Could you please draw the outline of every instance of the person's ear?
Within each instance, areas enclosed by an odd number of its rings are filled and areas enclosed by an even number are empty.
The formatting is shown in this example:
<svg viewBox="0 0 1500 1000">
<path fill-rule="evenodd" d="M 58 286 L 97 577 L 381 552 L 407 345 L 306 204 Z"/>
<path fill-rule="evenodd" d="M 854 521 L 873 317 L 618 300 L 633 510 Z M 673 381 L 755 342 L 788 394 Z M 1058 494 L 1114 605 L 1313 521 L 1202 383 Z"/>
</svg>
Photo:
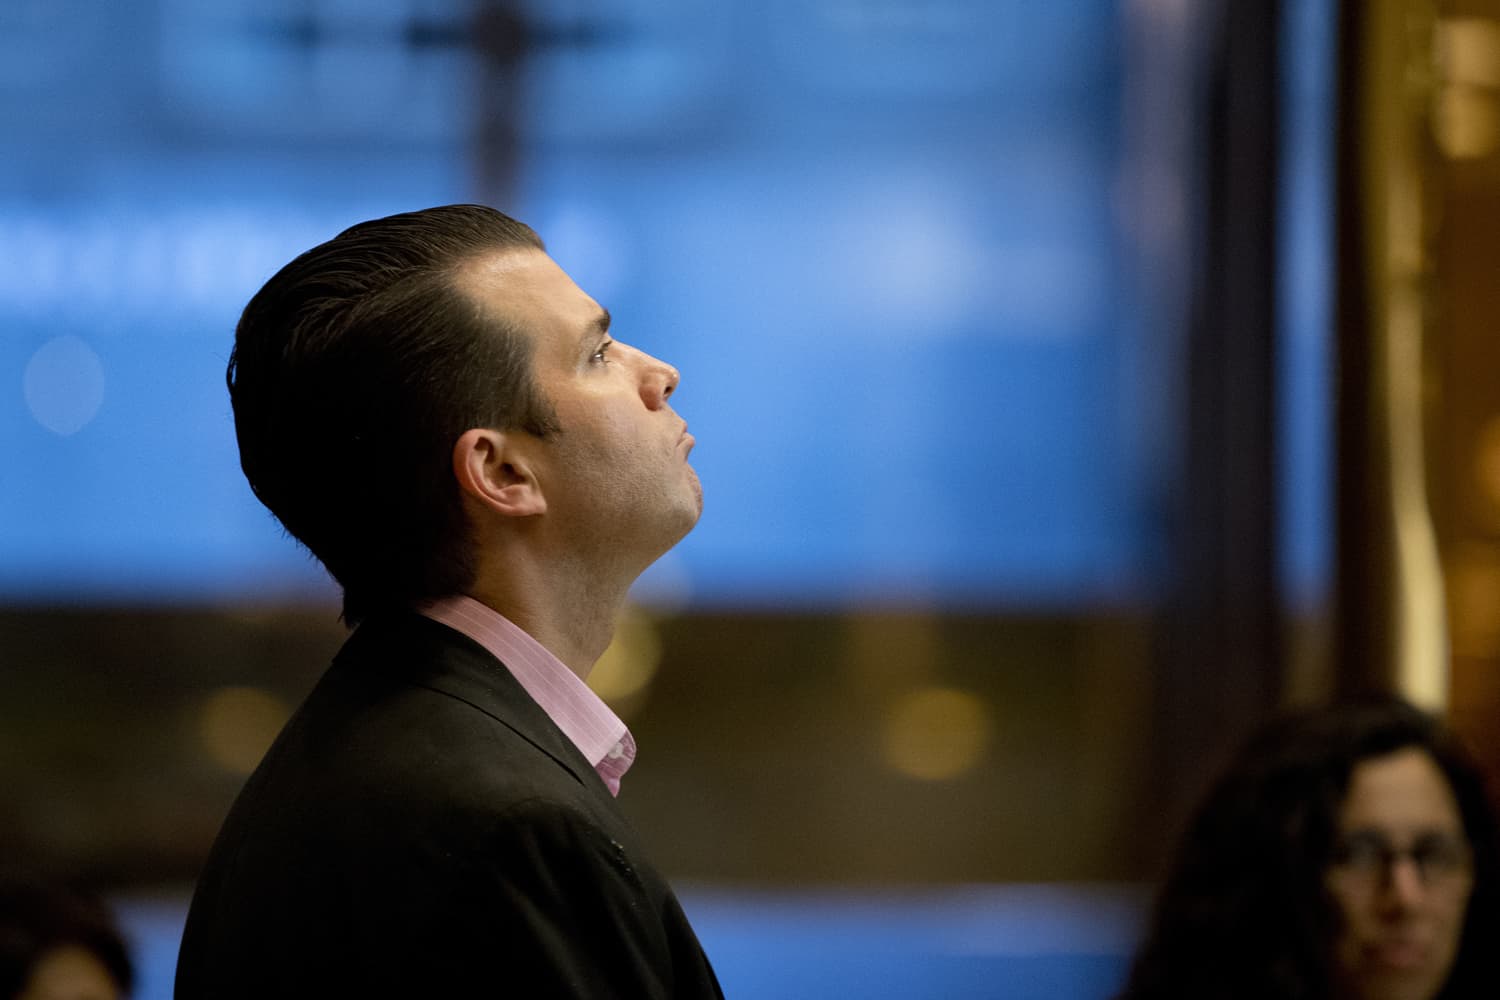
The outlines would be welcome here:
<svg viewBox="0 0 1500 1000">
<path fill-rule="evenodd" d="M 473 428 L 464 432 L 455 443 L 452 454 L 453 471 L 461 492 L 467 502 L 477 502 L 487 509 L 506 517 L 526 517 L 546 513 L 546 502 L 525 455 L 505 433 L 491 429 Z"/>
</svg>

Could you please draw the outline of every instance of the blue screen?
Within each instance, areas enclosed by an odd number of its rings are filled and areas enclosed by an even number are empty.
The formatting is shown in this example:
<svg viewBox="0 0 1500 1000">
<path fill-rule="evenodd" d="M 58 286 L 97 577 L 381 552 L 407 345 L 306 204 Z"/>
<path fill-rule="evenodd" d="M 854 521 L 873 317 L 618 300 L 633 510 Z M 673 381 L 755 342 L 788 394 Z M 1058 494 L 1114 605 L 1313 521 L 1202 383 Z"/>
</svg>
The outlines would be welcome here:
<svg viewBox="0 0 1500 1000">
<path fill-rule="evenodd" d="M 14 147 L 0 165 L 0 442 L 0 597 L 10 601 L 208 601 L 329 596 L 328 581 L 252 498 L 238 470 L 223 373 L 239 308 L 267 277 L 294 255 L 364 217 L 483 197 L 536 227 L 563 268 L 614 314 L 617 334 L 683 371 L 677 406 L 693 428 L 707 508 L 698 529 L 641 581 L 642 599 L 702 605 L 837 605 L 872 602 L 1047 605 L 1127 599 L 1143 587 L 1160 525 L 1135 399 L 1144 391 L 1119 219 L 1121 60 L 1114 4 L 685 2 L 513 5 L 523 59 L 485 50 L 467 4 L 454 2 L 115 4 L 77 0 L 1 12 L 0 110 Z"/>
</svg>

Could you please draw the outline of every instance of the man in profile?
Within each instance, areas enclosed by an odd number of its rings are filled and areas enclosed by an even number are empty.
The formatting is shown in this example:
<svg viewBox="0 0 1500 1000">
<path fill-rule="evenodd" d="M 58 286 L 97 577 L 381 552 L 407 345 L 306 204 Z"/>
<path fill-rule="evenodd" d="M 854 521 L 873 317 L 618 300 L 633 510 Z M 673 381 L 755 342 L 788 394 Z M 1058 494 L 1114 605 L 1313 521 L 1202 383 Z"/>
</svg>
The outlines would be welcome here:
<svg viewBox="0 0 1500 1000">
<path fill-rule="evenodd" d="M 448 206 L 361 223 L 290 262 L 247 304 L 227 372 L 243 471 L 256 495 L 341 583 L 351 637 L 245 785 L 216 841 L 190 908 L 175 981 L 178 998 L 319 996 L 720 997 L 717 981 L 675 897 L 647 860 L 613 799 L 636 751 L 631 734 L 583 682 L 610 641 L 615 617 L 636 577 L 691 529 L 701 512 L 701 486 L 686 458 L 694 441 L 669 403 L 680 378 L 673 367 L 610 337 L 609 316 L 548 257 L 533 230 L 487 207 Z"/>
</svg>

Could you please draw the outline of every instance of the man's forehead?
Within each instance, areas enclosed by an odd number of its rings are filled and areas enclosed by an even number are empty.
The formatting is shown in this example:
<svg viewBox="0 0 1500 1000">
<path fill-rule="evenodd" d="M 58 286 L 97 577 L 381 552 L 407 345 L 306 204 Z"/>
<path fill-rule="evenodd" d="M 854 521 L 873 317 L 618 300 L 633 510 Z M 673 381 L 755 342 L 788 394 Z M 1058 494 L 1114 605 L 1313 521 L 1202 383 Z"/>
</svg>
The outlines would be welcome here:
<svg viewBox="0 0 1500 1000">
<path fill-rule="evenodd" d="M 587 298 L 561 269 L 544 251 L 530 248 L 504 248 L 477 255 L 462 263 L 457 270 L 455 284 L 463 291 L 479 300 L 496 303 L 567 305 L 572 298 Z"/>
<path fill-rule="evenodd" d="M 464 291 L 474 294 L 492 290 L 499 284 L 526 284 L 528 274 L 537 270 L 542 264 L 552 264 L 550 257 L 543 250 L 527 247 L 505 247 L 479 253 L 461 262 L 456 271 L 455 284 Z"/>
<path fill-rule="evenodd" d="M 454 280 L 457 288 L 485 308 L 522 326 L 535 338 L 567 341 L 567 347 L 576 339 L 586 340 L 609 328 L 609 314 L 575 284 L 569 276 L 543 251 L 530 248 L 506 248 L 477 256 L 461 265 Z"/>
</svg>

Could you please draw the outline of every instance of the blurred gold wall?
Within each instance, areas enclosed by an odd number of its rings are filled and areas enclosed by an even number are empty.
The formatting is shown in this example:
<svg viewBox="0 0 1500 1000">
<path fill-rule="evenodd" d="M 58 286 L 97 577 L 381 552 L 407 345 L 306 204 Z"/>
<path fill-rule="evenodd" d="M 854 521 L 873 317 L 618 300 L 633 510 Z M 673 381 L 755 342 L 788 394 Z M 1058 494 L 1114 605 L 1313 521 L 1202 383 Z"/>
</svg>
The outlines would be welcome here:
<svg viewBox="0 0 1500 1000">
<path fill-rule="evenodd" d="M 1433 262 L 1441 281 L 1433 318 L 1435 350 L 1429 384 L 1434 510 L 1445 578 L 1451 650 L 1452 719 L 1484 757 L 1490 774 L 1500 776 L 1500 2 L 1442 3 L 1435 37 L 1433 89 L 1428 107 L 1431 141 L 1424 146 L 1434 189 L 1430 200 L 1434 217 Z"/>
<path fill-rule="evenodd" d="M 1124 615 L 1011 617 L 917 614 L 697 614 L 665 618 L 636 611 L 626 624 L 595 685 L 609 688 L 642 746 L 621 801 L 675 875 L 716 882 L 841 884 L 1138 878 L 1136 831 L 1152 828 L 1141 786 L 1149 723 L 1148 632 L 1144 621 Z M 344 636 L 331 607 L 270 612 L 7 612 L 0 615 L 0 642 L 12 664 L 0 681 L 0 856 L 46 870 L 136 885 L 191 882 L 234 793 L 293 705 L 306 693 Z M 639 682 L 619 687 L 619 676 L 634 672 Z"/>
<path fill-rule="evenodd" d="M 1493 330 L 1500 317 L 1500 155 L 1500 2 L 1383 0 L 1344 6 L 1343 116 L 1340 139 L 1339 535 L 1336 669 L 1342 693 L 1393 688 L 1448 714 L 1495 774 L 1500 769 L 1500 518 L 1500 342 Z"/>
</svg>

